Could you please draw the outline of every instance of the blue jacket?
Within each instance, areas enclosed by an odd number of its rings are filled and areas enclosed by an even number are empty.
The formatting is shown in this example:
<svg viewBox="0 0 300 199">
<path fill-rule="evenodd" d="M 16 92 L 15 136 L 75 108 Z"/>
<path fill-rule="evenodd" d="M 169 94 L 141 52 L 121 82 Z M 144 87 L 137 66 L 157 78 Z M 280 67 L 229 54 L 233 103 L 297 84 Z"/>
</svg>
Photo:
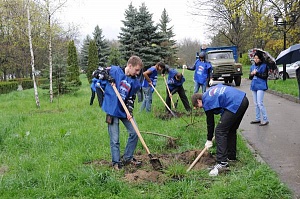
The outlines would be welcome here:
<svg viewBox="0 0 300 199">
<path fill-rule="evenodd" d="M 151 67 L 146 71 L 150 70 L 148 71 L 151 71 L 151 75 L 150 73 L 149 77 L 152 82 L 152 84 L 155 88 L 157 82 L 158 74 L 158 73 L 155 67 Z M 144 78 L 142 85 L 142 87 L 149 87 L 149 85 L 148 81 Z"/>
<path fill-rule="evenodd" d="M 200 84 L 205 84 L 207 79 L 208 78 L 210 74 L 209 73 L 209 68 L 211 71 L 212 67 L 210 63 L 205 61 L 203 62 L 198 59 L 197 59 L 192 68 L 187 68 L 190 70 L 195 70 L 194 77 L 195 82 L 199 83 Z"/>
<path fill-rule="evenodd" d="M 268 90 L 267 79 L 267 74 L 266 74 L 268 70 L 267 65 L 264 63 L 258 66 L 254 65 L 253 64 L 250 68 L 250 74 L 255 68 L 257 71 L 258 72 L 254 76 L 251 82 L 250 90 L 254 91 L 261 90 Z"/>
<path fill-rule="evenodd" d="M 130 97 L 134 96 L 141 87 L 141 85 L 138 79 L 127 76 L 125 74 L 122 69 L 118 66 L 111 66 L 109 73 L 109 75 L 115 79 L 116 88 L 117 88 L 123 100 L 125 101 Z M 118 99 L 111 85 L 112 84 L 107 83 L 105 89 L 105 95 L 103 103 L 102 108 L 106 113 L 115 117 L 123 118 L 127 118 L 127 117 L 126 113 Z"/>
<path fill-rule="evenodd" d="M 169 72 L 167 83 L 170 90 L 171 92 L 174 88 L 182 86 L 185 81 L 185 79 L 183 75 L 180 81 L 179 81 L 175 79 L 175 75 L 178 73 L 176 69 L 170 69 Z"/>
<path fill-rule="evenodd" d="M 92 82 L 90 86 L 93 91 L 96 92 L 96 84 L 98 80 L 97 78 L 94 78 L 93 77 Z"/>
<path fill-rule="evenodd" d="M 225 109 L 233 113 L 236 113 L 242 102 L 242 101 L 246 94 L 245 92 L 239 90 L 229 86 L 221 85 L 223 84 L 219 84 L 217 85 L 212 87 L 203 94 L 202 101 L 204 111 L 208 111 L 213 109 L 217 109 L 220 111 L 216 111 L 215 114 L 220 114 L 224 111 L 222 110 Z"/>
</svg>

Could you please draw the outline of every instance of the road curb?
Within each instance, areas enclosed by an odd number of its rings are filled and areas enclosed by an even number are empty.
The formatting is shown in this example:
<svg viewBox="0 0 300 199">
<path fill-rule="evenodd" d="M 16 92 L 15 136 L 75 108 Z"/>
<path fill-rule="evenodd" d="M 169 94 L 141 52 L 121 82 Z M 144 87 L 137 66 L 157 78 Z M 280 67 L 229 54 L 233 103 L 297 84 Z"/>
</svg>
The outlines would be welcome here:
<svg viewBox="0 0 300 199">
<path fill-rule="evenodd" d="M 267 92 L 271 94 L 273 94 L 277 96 L 281 97 L 290 101 L 300 104 L 300 99 L 299 99 L 296 97 L 288 94 L 284 94 L 274 90 L 270 90 L 270 89 L 265 92 Z"/>
</svg>

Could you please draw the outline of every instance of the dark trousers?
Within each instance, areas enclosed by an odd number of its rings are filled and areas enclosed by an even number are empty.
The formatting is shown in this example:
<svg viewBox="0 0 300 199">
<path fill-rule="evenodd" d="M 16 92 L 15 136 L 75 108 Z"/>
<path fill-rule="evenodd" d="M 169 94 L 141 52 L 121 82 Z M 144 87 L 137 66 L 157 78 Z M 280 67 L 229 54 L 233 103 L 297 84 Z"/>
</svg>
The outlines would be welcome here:
<svg viewBox="0 0 300 199">
<path fill-rule="evenodd" d="M 92 105 L 95 97 L 95 92 L 91 87 L 91 92 L 92 92 L 90 100 L 90 105 Z"/>
<path fill-rule="evenodd" d="M 185 91 L 183 87 L 184 86 L 180 86 L 178 87 L 177 87 L 172 90 L 170 90 L 170 91 L 172 95 L 176 93 L 178 93 L 179 96 L 186 110 L 187 111 L 191 111 L 191 107 L 190 107 L 188 99 L 185 93 Z M 171 109 L 171 100 L 167 89 L 166 105 L 167 104 Z"/>
<path fill-rule="evenodd" d="M 232 160 L 236 159 L 236 146 L 237 134 L 237 130 L 248 107 L 249 106 L 249 102 L 246 96 L 245 96 L 239 108 L 236 113 L 233 113 L 227 110 L 225 110 L 221 117 L 219 122 L 216 127 L 215 132 L 216 141 L 217 145 L 217 162 L 227 162 L 227 158 Z"/>
<path fill-rule="evenodd" d="M 99 105 L 101 107 L 103 102 L 104 94 L 102 90 L 98 87 L 96 87 L 96 91 Z"/>
</svg>

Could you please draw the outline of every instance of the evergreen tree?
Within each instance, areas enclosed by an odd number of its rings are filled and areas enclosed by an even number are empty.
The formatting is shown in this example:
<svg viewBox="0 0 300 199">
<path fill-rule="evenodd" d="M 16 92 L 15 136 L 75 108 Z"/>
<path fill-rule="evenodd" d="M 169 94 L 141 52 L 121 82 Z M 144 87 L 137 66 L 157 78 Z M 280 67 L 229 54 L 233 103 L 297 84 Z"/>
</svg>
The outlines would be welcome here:
<svg viewBox="0 0 300 199">
<path fill-rule="evenodd" d="M 122 21 L 124 27 L 121 27 L 121 30 L 119 38 L 120 44 L 121 44 L 119 49 L 123 56 L 123 59 L 127 60 L 130 56 L 135 55 L 140 56 L 136 51 L 136 47 L 135 43 L 139 43 L 137 41 L 135 30 L 136 30 L 136 21 L 137 9 L 133 7 L 132 3 L 131 2 L 127 10 L 125 10 L 125 20 Z"/>
<path fill-rule="evenodd" d="M 77 51 L 74 42 L 74 40 L 73 40 L 69 42 L 68 48 L 68 52 L 67 65 L 68 63 L 67 72 L 67 82 L 69 85 L 69 90 L 71 91 L 78 90 L 80 86 L 81 84 L 80 77 L 80 73 L 79 69 Z M 78 88 L 76 88 L 77 86 Z"/>
<path fill-rule="evenodd" d="M 113 47 L 114 48 L 111 48 L 110 54 L 108 58 L 108 63 L 109 67 L 110 65 L 125 66 L 126 64 L 126 60 L 122 59 L 121 53 L 120 52 L 117 48 Z"/>
<path fill-rule="evenodd" d="M 161 52 L 165 63 L 172 66 L 176 64 L 177 60 L 177 56 L 176 55 L 178 50 L 176 46 L 176 40 L 171 39 L 176 35 L 173 32 L 173 26 L 169 27 L 168 28 L 168 24 L 172 21 L 171 20 L 168 15 L 166 9 L 164 9 L 161 16 L 160 23 L 158 24 L 158 28 L 163 36 L 164 37 L 164 41 L 161 44 Z"/>
<path fill-rule="evenodd" d="M 100 29 L 98 25 L 95 28 L 94 33 L 93 31 L 94 40 L 96 44 L 97 48 L 97 53 L 99 61 L 98 65 L 105 67 L 107 64 L 107 62 L 109 54 L 109 47 L 107 42 L 102 35 L 102 30 Z"/>
<path fill-rule="evenodd" d="M 85 39 L 83 41 L 83 45 L 81 49 L 80 56 L 80 65 L 81 69 L 85 71 L 85 72 L 87 71 L 88 61 L 88 57 L 89 45 L 91 38 L 88 34 Z"/>
<path fill-rule="evenodd" d="M 121 28 L 121 32 L 119 37 L 121 45 L 120 50 L 124 56 L 128 59 L 128 57 L 134 54 L 141 57 L 143 61 L 146 68 L 153 66 L 156 62 L 162 60 L 163 57 L 161 53 L 160 54 L 161 49 L 160 45 L 163 40 L 163 36 L 157 33 L 157 26 L 153 26 L 152 16 L 153 15 L 149 13 L 148 9 L 143 2 L 138 11 L 133 7 L 131 2 L 128 9 L 125 12 L 125 19 L 126 20 L 122 21 L 125 27 Z"/>
<path fill-rule="evenodd" d="M 97 48 L 96 44 L 94 40 L 91 40 L 89 45 L 88 58 L 88 65 L 86 73 L 87 77 L 89 82 L 91 83 L 92 79 L 92 75 L 93 71 L 97 69 L 99 60 L 98 62 Z"/>
</svg>

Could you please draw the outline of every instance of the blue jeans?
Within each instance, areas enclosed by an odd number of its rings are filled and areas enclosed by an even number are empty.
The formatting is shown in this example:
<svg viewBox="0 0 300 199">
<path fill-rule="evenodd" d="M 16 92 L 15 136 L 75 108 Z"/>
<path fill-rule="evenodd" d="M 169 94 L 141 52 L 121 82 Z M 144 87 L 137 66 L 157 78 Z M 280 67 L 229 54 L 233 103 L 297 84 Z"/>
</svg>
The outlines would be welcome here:
<svg viewBox="0 0 300 199">
<path fill-rule="evenodd" d="M 201 84 L 197 82 L 195 82 L 194 87 L 194 93 L 198 93 L 200 86 L 202 90 L 202 92 L 203 94 L 206 90 L 206 82 L 205 84 Z"/>
<path fill-rule="evenodd" d="M 113 120 L 112 124 L 108 124 L 108 130 L 110 137 L 110 143 L 112 159 L 112 164 L 120 163 L 121 162 L 120 155 L 120 151 L 119 132 L 120 134 L 119 127 L 119 121 L 121 120 L 124 125 L 128 131 L 129 135 L 123 157 L 124 160 L 131 160 L 133 157 L 134 151 L 136 148 L 138 140 L 138 136 L 135 131 L 130 121 L 126 118 L 121 118 L 113 117 Z M 133 121 L 135 122 L 134 118 Z"/>
<path fill-rule="evenodd" d="M 144 96 L 144 99 L 141 106 L 140 111 L 143 111 L 146 107 L 146 111 L 149 112 L 151 111 L 152 99 L 152 87 L 148 86 L 150 87 L 144 87 L 142 88 Z"/>
<path fill-rule="evenodd" d="M 253 100 L 255 107 L 255 111 L 256 113 L 255 118 L 257 121 L 261 121 L 261 114 L 262 116 L 262 120 L 263 122 L 267 122 L 268 120 L 268 118 L 266 110 L 264 104 L 263 105 L 264 92 L 263 90 L 260 90 L 256 91 L 252 91 L 253 96 Z"/>
</svg>

